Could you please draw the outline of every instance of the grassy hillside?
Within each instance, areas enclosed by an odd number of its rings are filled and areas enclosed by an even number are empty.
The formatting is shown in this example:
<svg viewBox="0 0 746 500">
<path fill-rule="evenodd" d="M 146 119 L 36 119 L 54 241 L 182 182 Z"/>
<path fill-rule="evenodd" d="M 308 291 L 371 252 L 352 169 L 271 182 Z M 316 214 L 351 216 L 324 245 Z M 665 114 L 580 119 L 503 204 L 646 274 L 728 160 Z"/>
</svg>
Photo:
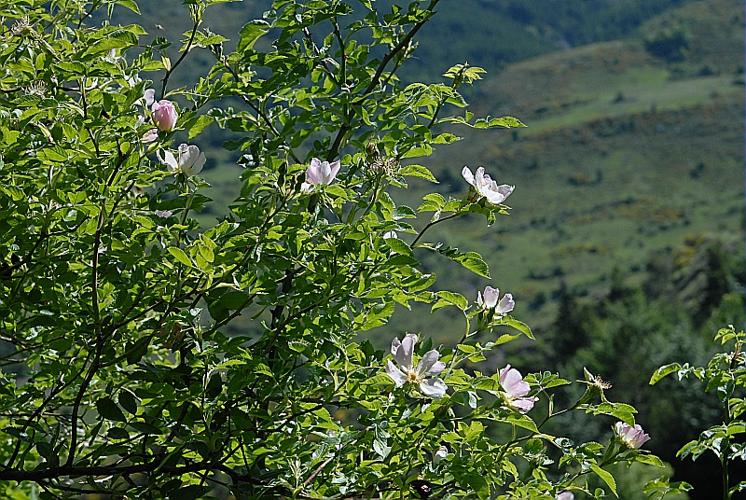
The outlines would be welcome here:
<svg viewBox="0 0 746 500">
<path fill-rule="evenodd" d="M 743 240 L 743 80 L 741 70 L 741 38 L 742 12 L 735 0 L 693 2 L 648 21 L 633 37 L 555 52 L 514 64 L 482 83 L 475 105 L 481 114 L 512 113 L 530 125 L 516 134 L 472 132 L 465 140 L 434 155 L 444 192 L 461 192 L 465 187 L 458 174 L 463 163 L 483 164 L 501 180 L 518 186 L 510 200 L 513 214 L 488 230 L 478 220 L 442 230 L 450 245 L 475 248 L 487 256 L 497 284 L 517 295 L 520 315 L 542 330 L 556 313 L 555 298 L 562 282 L 591 299 L 607 291 L 611 274 L 617 268 L 633 284 L 652 250 L 674 247 L 691 235 L 708 234 L 729 241 Z M 650 54 L 644 41 L 663 26 L 678 25 L 688 31 L 689 47 L 683 60 L 669 61 Z M 431 333 L 440 332 L 443 340 L 461 329 L 457 319 L 442 316 L 406 315 L 399 325 Z M 470 296 L 484 283 L 439 264 L 435 267 Z M 415 198 L 415 193 L 404 193 L 403 198 Z"/>
</svg>

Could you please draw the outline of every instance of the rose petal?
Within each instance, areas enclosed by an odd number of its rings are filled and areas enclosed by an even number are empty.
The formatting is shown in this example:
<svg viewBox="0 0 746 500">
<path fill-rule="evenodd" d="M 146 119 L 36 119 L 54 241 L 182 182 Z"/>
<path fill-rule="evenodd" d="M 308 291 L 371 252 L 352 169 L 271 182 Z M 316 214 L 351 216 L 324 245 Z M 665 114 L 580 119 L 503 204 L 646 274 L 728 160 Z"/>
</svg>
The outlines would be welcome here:
<svg viewBox="0 0 746 500">
<path fill-rule="evenodd" d="M 530 390 L 529 384 L 523 381 L 519 371 L 508 365 L 500 371 L 500 384 L 508 395 L 512 398 L 525 396 Z"/>
<path fill-rule="evenodd" d="M 412 367 L 412 357 L 415 345 L 417 341 L 417 336 L 413 334 L 407 334 L 402 341 L 400 347 L 394 355 L 396 361 L 402 368 L 409 369 Z"/>
<path fill-rule="evenodd" d="M 439 352 L 433 349 L 425 353 L 420 360 L 417 367 L 417 372 L 420 377 L 423 377 L 428 374 L 433 366 L 438 362 L 439 356 Z"/>
<path fill-rule="evenodd" d="M 474 176 L 471 171 L 466 165 L 462 169 L 461 174 L 465 181 L 470 185 L 475 187 L 475 180 Z"/>
<path fill-rule="evenodd" d="M 407 377 L 390 359 L 386 365 L 385 371 L 394 382 L 397 387 L 402 387 L 407 381 Z"/>
<path fill-rule="evenodd" d="M 143 134 L 141 138 L 141 142 L 144 144 L 152 143 L 158 139 L 158 130 L 154 128 L 149 130 L 144 134 Z"/>
<path fill-rule="evenodd" d="M 533 397 L 529 398 L 519 398 L 511 400 L 510 404 L 515 408 L 522 413 L 525 413 L 529 411 L 534 407 L 535 403 L 539 398 Z"/>
<path fill-rule="evenodd" d="M 327 185 L 332 181 L 331 174 L 331 168 L 329 162 L 323 160 L 320 165 L 319 172 L 320 182 Z"/>
<path fill-rule="evenodd" d="M 446 393 L 447 389 L 447 386 L 442 380 L 435 378 L 425 380 L 420 383 L 420 391 L 425 395 L 430 397 L 437 398 L 443 397 Z"/>
<path fill-rule="evenodd" d="M 396 337 L 392 340 L 391 347 L 391 354 L 396 357 L 397 352 L 401 345 L 401 342 L 398 337 Z"/>
<path fill-rule="evenodd" d="M 499 289 L 490 286 L 486 286 L 483 293 L 484 307 L 488 309 L 492 309 L 497 305 L 499 294 Z"/>
<path fill-rule="evenodd" d="M 512 294 L 506 293 L 502 298 L 495 309 L 498 314 L 506 314 L 514 310 L 515 304 Z"/>
<path fill-rule="evenodd" d="M 150 107 L 154 103 L 155 95 L 155 90 L 153 89 L 146 89 L 144 92 L 143 96 L 144 102 L 146 107 Z"/>
<path fill-rule="evenodd" d="M 330 182 L 335 179 L 341 167 L 341 163 L 338 159 L 330 164 L 330 177 L 329 182 Z"/>
<path fill-rule="evenodd" d="M 170 170 L 174 173 L 179 173 L 179 165 L 177 160 L 175 156 L 170 151 L 166 150 L 162 156 L 158 151 L 157 155 L 160 161 L 168 166 Z"/>
<path fill-rule="evenodd" d="M 306 171 L 306 181 L 308 184 L 315 185 L 319 184 L 323 182 L 322 177 L 322 166 L 320 160 L 314 157 Z"/>
<path fill-rule="evenodd" d="M 446 364 L 445 363 L 441 361 L 437 361 L 437 362 L 433 364 L 428 373 L 430 375 L 436 375 L 442 372 L 446 368 Z"/>
</svg>

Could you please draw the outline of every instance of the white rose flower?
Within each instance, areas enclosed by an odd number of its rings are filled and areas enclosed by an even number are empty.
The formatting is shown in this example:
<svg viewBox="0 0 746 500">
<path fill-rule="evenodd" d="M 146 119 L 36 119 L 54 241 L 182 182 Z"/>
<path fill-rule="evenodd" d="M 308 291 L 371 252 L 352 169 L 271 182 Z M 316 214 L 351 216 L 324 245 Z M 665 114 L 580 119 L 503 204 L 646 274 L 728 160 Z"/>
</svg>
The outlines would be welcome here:
<svg viewBox="0 0 746 500">
<path fill-rule="evenodd" d="M 462 176 L 475 190 L 480 197 L 486 198 L 488 202 L 495 205 L 503 203 L 510 195 L 516 187 L 505 184 L 499 185 L 491 178 L 489 174 L 486 174 L 483 167 L 478 167 L 475 174 L 472 174 L 471 170 L 465 165 L 462 170 Z"/>
</svg>

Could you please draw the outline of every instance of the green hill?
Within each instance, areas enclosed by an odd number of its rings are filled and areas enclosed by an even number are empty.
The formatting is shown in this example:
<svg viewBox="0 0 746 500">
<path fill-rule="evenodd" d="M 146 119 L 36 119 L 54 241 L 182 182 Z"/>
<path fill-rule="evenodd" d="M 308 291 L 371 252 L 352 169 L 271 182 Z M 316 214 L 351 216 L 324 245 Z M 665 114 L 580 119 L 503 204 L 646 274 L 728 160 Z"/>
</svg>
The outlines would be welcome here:
<svg viewBox="0 0 746 500">
<path fill-rule="evenodd" d="M 464 141 L 433 155 L 444 190 L 458 192 L 465 189 L 458 173 L 464 163 L 485 165 L 502 182 L 518 185 L 510 200 L 512 215 L 486 230 L 480 220 L 442 231 L 452 246 L 473 247 L 487 256 L 497 284 L 515 294 L 521 305 L 520 314 L 540 330 L 555 314 L 554 298 L 563 281 L 578 293 L 592 298 L 608 290 L 610 274 L 617 268 L 634 284 L 652 250 L 678 246 L 686 237 L 705 233 L 729 241 L 742 241 L 743 193 L 743 83 L 741 61 L 743 11 L 735 0 L 714 0 L 687 4 L 648 21 L 628 39 L 593 44 L 543 55 L 507 66 L 505 70 L 481 83 L 475 102 L 479 114 L 514 114 L 528 124 L 528 128 L 511 134 L 478 132 L 469 133 Z M 650 53 L 647 42 L 672 25 L 686 31 L 688 43 L 683 59 L 670 61 Z M 433 332 L 434 325 L 458 332 L 458 324 L 445 317 L 410 315 L 401 323 L 413 329 Z M 462 290 L 470 296 L 483 284 L 448 268 L 449 280 L 462 281 Z"/>
</svg>

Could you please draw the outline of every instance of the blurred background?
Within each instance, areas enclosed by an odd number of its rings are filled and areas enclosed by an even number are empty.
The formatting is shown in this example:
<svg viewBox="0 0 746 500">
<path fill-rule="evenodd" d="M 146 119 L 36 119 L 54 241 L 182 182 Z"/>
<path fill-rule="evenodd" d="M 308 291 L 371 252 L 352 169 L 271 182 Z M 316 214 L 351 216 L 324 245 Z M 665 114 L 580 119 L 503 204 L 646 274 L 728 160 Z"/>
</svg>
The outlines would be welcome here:
<svg viewBox="0 0 746 500">
<path fill-rule="evenodd" d="M 441 228 L 438 235 L 452 246 L 480 251 L 490 265 L 494 286 L 515 295 L 516 317 L 531 325 L 538 340 L 511 347 L 487 363 L 492 371 L 509 362 L 524 371 L 559 370 L 567 379 L 582 378 L 583 366 L 613 384 L 608 397 L 637 406 L 639 421 L 653 437 L 647 446 L 673 465 L 674 479 L 690 481 L 696 488 L 692 498 L 710 498 L 719 473 L 715 458 L 702 456 L 696 463 L 676 461 L 676 450 L 717 419 L 716 399 L 699 388 L 688 389 L 672 380 L 648 388 L 649 377 L 659 365 L 675 361 L 703 362 L 714 349 L 712 338 L 718 327 L 733 324 L 743 327 L 746 320 L 744 246 L 744 5 L 739 0 L 442 0 L 437 17 L 421 31 L 415 60 L 402 69 L 402 80 L 433 82 L 452 64 L 464 62 L 486 68 L 487 76 L 467 94 L 475 115 L 515 115 L 529 126 L 517 131 L 458 130 L 464 141 L 442 148 L 426 161 L 441 182 L 434 188 L 445 195 L 461 196 L 468 188 L 459 175 L 463 165 L 483 166 L 500 182 L 518 186 L 509 200 L 513 212 L 488 229 L 479 217 Z M 223 216 L 238 191 L 236 154 L 222 148 L 227 133 L 213 126 L 194 141 L 208 154 L 206 174 L 216 206 L 201 215 L 206 224 Z M 400 310 L 385 327 L 364 334 L 380 347 L 404 331 L 414 331 L 445 345 L 458 340 L 464 327 L 460 318 L 451 311 Z M 142 18 L 120 13 L 121 22 L 141 22 L 151 33 L 174 41 L 172 60 L 191 22 L 180 0 L 141 0 Z M 213 6 L 206 23 L 213 31 L 235 41 L 242 25 L 261 14 L 268 1 L 247 1 Z M 434 256 L 422 256 L 444 284 L 472 298 L 488 283 Z M 190 82 L 215 61 L 208 51 L 195 50 L 172 79 L 172 87 Z M 586 439 L 604 439 L 612 422 L 561 421 L 556 428 Z M 632 468 L 619 486 L 622 498 L 636 498 L 642 480 L 656 473 Z M 433 185 L 413 182 L 407 191 L 394 193 L 399 201 L 413 206 Z M 381 9 L 406 2 L 378 1 Z"/>
</svg>

